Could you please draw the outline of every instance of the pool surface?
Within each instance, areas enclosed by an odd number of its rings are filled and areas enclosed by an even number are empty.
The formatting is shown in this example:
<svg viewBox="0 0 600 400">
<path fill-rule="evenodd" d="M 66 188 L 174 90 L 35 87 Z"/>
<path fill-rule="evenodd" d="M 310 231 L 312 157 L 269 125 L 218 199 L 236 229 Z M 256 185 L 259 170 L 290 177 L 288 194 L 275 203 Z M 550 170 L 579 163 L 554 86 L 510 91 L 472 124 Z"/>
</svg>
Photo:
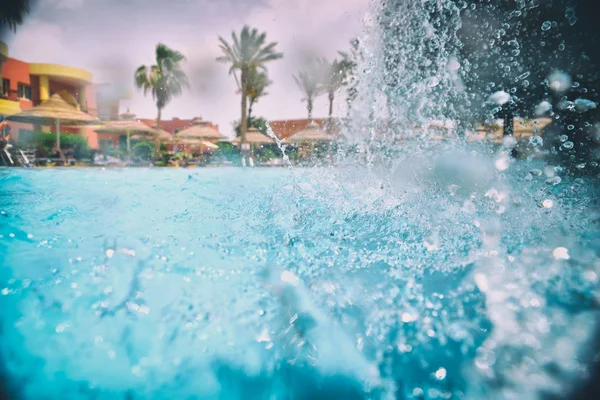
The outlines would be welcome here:
<svg viewBox="0 0 600 400">
<path fill-rule="evenodd" d="M 11 399 L 247 399 L 537 398 L 539 392 L 565 394 L 586 375 L 587 353 L 594 339 L 598 305 L 599 243 L 596 187 L 588 180 L 570 178 L 541 164 L 516 162 L 507 170 L 495 168 L 493 160 L 475 159 L 476 169 L 460 156 L 422 167 L 410 160 L 389 173 L 367 168 L 309 169 L 105 169 L 0 170 L 0 352 L 2 372 Z"/>
</svg>

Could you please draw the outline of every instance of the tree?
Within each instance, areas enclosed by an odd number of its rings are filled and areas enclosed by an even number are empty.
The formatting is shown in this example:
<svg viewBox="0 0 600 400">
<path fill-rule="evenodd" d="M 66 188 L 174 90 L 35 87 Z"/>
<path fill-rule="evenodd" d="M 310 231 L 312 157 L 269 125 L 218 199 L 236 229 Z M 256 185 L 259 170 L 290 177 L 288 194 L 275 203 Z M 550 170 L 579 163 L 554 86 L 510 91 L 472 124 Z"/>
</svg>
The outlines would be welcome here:
<svg viewBox="0 0 600 400">
<path fill-rule="evenodd" d="M 31 6 L 31 0 L 9 0 L 0 2 L 0 38 L 2 38 L 5 30 L 10 29 L 16 31 L 17 26 L 23 23 L 25 15 L 29 13 Z M 3 96 L 4 92 L 3 88 L 2 71 L 2 60 L 0 60 L 0 96 Z"/>
<path fill-rule="evenodd" d="M 156 64 L 149 66 L 143 65 L 138 68 L 135 73 L 135 84 L 137 88 L 142 89 L 145 95 L 150 91 L 157 107 L 157 112 L 156 127 L 160 128 L 161 114 L 163 109 L 172 99 L 172 98 L 181 94 L 184 88 L 189 87 L 189 83 L 185 73 L 181 70 L 181 65 L 185 60 L 185 56 L 181 53 L 166 46 L 160 43 L 156 47 Z"/>
<path fill-rule="evenodd" d="M 364 56 L 363 51 L 360 47 L 360 42 L 357 38 L 350 41 L 350 53 L 342 52 L 338 52 L 345 61 L 346 59 L 348 64 L 347 77 L 348 86 L 347 93 L 347 115 L 349 118 L 350 115 L 352 104 L 358 95 L 358 83 L 357 68 L 359 64 L 364 61 Z"/>
<path fill-rule="evenodd" d="M 267 95 L 266 88 L 272 83 L 265 72 L 256 70 L 252 70 L 249 74 L 248 80 L 247 91 L 247 95 L 249 102 L 248 113 L 248 117 L 249 121 L 252 117 L 252 111 L 254 103 L 258 101 L 259 98 Z"/>
<path fill-rule="evenodd" d="M 230 44 L 223 38 L 219 36 L 220 47 L 224 55 L 217 58 L 217 61 L 230 64 L 229 73 L 234 75 L 239 84 L 241 95 L 241 140 L 242 144 L 246 142 L 248 89 L 249 79 L 252 73 L 259 69 L 266 70 L 265 63 L 282 58 L 283 54 L 275 51 L 277 43 L 273 42 L 266 44 L 266 33 L 259 33 L 257 29 L 251 29 L 247 26 L 243 26 L 239 36 L 234 32 L 232 32 L 232 44 Z M 239 73 L 239 80 L 236 73 Z"/>
<path fill-rule="evenodd" d="M 305 96 L 302 100 L 307 102 L 308 120 L 312 119 L 313 102 L 314 98 L 322 93 L 322 86 L 319 77 L 314 68 L 308 70 L 300 71 L 297 76 L 293 76 L 295 81 L 297 85 L 303 92 Z"/>
<path fill-rule="evenodd" d="M 260 133 L 267 134 L 267 120 L 262 117 L 249 117 L 247 120 L 247 128 L 255 127 Z M 240 120 L 234 121 L 234 129 L 237 137 L 241 136 L 241 127 Z"/>
<path fill-rule="evenodd" d="M 17 26 L 23 23 L 23 20 L 26 14 L 28 14 L 31 8 L 32 0 L 10 0 L 0 2 L 0 35 L 2 29 L 6 27 L 14 31 L 16 31 Z"/>
<path fill-rule="evenodd" d="M 329 102 L 329 112 L 328 114 L 329 118 L 328 129 L 331 129 L 332 125 L 333 106 L 333 102 L 335 98 L 335 93 L 345 85 L 347 84 L 347 77 L 348 73 L 351 68 L 351 63 L 346 57 L 341 60 L 336 59 L 331 63 L 324 59 L 321 59 L 320 62 L 323 67 L 324 75 L 322 83 L 322 89 L 324 93 L 327 93 Z"/>
<path fill-rule="evenodd" d="M 593 0 L 559 0 L 543 2 L 524 2 L 513 0 L 471 0 L 473 6 L 465 8 L 461 13 L 462 28 L 458 32 L 458 37 L 463 45 L 461 49 L 462 64 L 466 70 L 464 81 L 475 119 L 500 117 L 504 119 L 505 134 L 512 134 L 515 116 L 530 118 L 542 116 L 553 116 L 553 125 L 557 131 L 567 134 L 569 140 L 576 144 L 573 148 L 560 150 L 567 158 L 579 163 L 593 154 L 595 145 L 590 127 L 600 116 L 598 104 L 600 100 L 600 31 L 596 28 L 600 4 Z M 548 138 L 544 138 L 544 145 L 553 141 Z M 559 142 L 549 145 L 561 148 Z"/>
</svg>

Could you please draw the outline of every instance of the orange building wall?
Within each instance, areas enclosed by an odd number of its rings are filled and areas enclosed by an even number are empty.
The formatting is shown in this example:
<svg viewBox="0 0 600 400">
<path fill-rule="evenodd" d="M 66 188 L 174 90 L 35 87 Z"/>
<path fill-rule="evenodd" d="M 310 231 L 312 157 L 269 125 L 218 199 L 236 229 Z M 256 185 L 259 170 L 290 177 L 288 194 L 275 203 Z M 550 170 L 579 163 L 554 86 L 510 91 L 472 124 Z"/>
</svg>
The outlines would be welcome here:
<svg viewBox="0 0 600 400">
<path fill-rule="evenodd" d="M 31 108 L 33 104 L 30 100 L 18 98 L 18 84 L 22 83 L 27 85 L 31 85 L 29 71 L 29 64 L 12 58 L 9 58 L 6 62 L 2 64 L 2 77 L 10 80 L 10 91 L 8 95 L 8 99 L 14 101 L 19 101 L 22 110 Z"/>
</svg>

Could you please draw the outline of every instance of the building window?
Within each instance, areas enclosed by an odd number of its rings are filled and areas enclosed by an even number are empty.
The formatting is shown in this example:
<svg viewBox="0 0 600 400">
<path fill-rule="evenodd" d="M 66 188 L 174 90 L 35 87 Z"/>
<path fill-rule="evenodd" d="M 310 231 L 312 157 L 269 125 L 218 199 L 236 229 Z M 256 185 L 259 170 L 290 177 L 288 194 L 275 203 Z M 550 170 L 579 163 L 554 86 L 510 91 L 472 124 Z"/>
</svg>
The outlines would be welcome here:
<svg viewBox="0 0 600 400">
<path fill-rule="evenodd" d="M 19 83 L 18 86 L 18 97 L 30 100 L 32 99 L 31 91 L 31 87 L 28 85 L 24 85 L 26 84 Z"/>
<path fill-rule="evenodd" d="M 6 78 L 3 78 L 2 81 L 3 86 L 2 87 L 2 92 L 1 94 L 5 96 L 8 96 L 10 92 L 10 80 Z"/>
</svg>

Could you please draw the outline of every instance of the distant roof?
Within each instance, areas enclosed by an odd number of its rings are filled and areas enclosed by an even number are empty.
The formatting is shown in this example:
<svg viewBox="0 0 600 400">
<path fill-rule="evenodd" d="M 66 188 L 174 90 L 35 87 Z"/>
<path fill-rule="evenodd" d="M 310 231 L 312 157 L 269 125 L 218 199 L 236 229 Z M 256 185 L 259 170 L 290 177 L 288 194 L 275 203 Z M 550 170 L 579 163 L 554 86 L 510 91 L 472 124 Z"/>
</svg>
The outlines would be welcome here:
<svg viewBox="0 0 600 400">
<path fill-rule="evenodd" d="M 316 118 L 311 120 L 307 119 L 279 120 L 273 121 L 269 121 L 270 126 L 276 136 L 281 139 L 287 138 L 302 130 L 304 130 L 311 121 L 314 122 L 323 128 L 327 126 L 329 119 L 327 118 Z M 333 133 L 337 133 L 336 122 L 338 119 L 333 118 L 333 122 L 334 124 Z"/>
<path fill-rule="evenodd" d="M 195 117 L 191 119 L 184 119 L 174 118 L 170 120 L 161 120 L 160 124 L 160 128 L 165 130 L 173 134 L 177 131 L 182 130 L 191 126 L 194 125 L 194 121 L 199 119 L 199 117 Z M 143 122 L 153 127 L 157 124 L 155 119 L 139 119 Z M 208 125 L 218 131 L 219 129 L 219 125 L 208 121 L 206 121 Z"/>
</svg>

